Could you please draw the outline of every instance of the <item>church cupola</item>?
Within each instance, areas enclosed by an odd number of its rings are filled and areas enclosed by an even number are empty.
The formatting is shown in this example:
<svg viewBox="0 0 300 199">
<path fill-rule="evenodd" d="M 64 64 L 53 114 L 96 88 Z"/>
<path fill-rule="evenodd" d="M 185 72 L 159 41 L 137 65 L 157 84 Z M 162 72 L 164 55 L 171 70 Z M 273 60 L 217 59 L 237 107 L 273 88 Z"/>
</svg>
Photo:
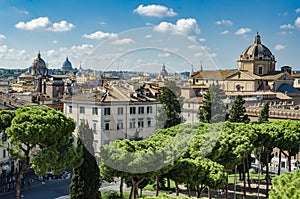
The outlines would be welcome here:
<svg viewBox="0 0 300 199">
<path fill-rule="evenodd" d="M 261 38 L 259 34 L 257 33 L 254 38 L 254 43 L 245 49 L 240 56 L 238 62 L 238 69 L 244 71 L 248 71 L 254 74 L 259 75 L 264 75 L 271 74 L 275 72 L 275 65 L 276 61 L 274 56 L 268 48 L 261 43 Z"/>
</svg>

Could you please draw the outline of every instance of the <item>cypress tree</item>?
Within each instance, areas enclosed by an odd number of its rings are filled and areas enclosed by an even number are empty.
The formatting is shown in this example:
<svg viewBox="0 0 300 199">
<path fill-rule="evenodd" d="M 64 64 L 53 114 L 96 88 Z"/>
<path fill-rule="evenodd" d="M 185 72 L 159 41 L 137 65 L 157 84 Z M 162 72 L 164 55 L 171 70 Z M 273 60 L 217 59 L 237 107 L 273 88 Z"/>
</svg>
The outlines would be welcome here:
<svg viewBox="0 0 300 199">
<path fill-rule="evenodd" d="M 81 122 L 78 133 L 79 137 L 77 143 L 78 147 L 82 147 L 83 151 L 83 163 L 78 167 L 74 169 L 72 180 L 70 187 L 70 193 L 71 199 L 100 199 L 99 185 L 100 187 L 100 171 L 94 156 L 94 152 L 92 144 L 93 142 L 93 131 L 89 126 L 87 122 Z"/>
<path fill-rule="evenodd" d="M 229 112 L 229 121 L 232 122 L 249 122 L 248 115 L 245 115 L 246 110 L 244 106 L 245 102 L 241 95 L 238 95 L 233 103 L 231 108 Z"/>
<path fill-rule="evenodd" d="M 269 115 L 269 103 L 267 102 L 265 102 L 263 107 L 259 115 L 258 121 L 259 123 L 266 122 L 268 121 Z"/>
</svg>

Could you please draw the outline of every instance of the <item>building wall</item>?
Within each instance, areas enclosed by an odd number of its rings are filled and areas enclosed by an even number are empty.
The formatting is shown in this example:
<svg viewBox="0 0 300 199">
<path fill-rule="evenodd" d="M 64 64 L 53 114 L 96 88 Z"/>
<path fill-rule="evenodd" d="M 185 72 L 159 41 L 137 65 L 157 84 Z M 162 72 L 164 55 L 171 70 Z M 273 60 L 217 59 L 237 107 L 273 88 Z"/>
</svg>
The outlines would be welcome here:
<svg viewBox="0 0 300 199">
<path fill-rule="evenodd" d="M 120 139 L 127 139 L 135 137 L 141 137 L 146 138 L 153 134 L 156 128 L 156 124 L 157 110 L 159 105 L 155 102 L 132 103 L 124 102 L 101 103 L 85 102 L 64 102 L 64 111 L 67 116 L 73 118 L 76 122 L 76 130 L 75 132 L 76 134 L 81 120 L 85 120 L 88 121 L 89 125 L 94 131 L 94 148 L 96 153 L 98 153 L 101 146 L 110 142 Z M 135 108 L 135 114 L 130 114 L 130 108 Z M 139 107 L 144 108 L 144 113 L 139 113 Z M 147 107 L 151 107 L 152 111 L 147 114 Z M 149 119 L 152 122 L 148 123 Z M 129 123 L 134 123 L 134 127 L 132 124 Z M 97 109 L 97 115 L 95 109 Z M 124 111 L 120 111 L 121 108 Z"/>
</svg>

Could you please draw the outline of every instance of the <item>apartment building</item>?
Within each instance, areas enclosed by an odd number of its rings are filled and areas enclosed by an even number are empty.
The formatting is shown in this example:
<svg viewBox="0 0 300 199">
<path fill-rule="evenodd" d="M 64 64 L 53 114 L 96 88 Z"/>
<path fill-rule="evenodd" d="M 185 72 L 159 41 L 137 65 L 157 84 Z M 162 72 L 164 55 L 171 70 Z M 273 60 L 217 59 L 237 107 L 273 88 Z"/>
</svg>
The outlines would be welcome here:
<svg viewBox="0 0 300 199">
<path fill-rule="evenodd" d="M 94 147 L 96 155 L 100 152 L 100 147 L 110 142 L 120 139 L 145 138 L 153 134 L 157 127 L 156 124 L 156 120 L 158 112 L 159 103 L 157 101 L 157 97 L 160 91 L 160 88 L 152 84 L 144 84 L 133 90 L 133 86 L 116 84 L 105 85 L 90 92 L 74 96 L 71 98 L 64 101 L 64 113 L 76 121 L 76 133 L 80 124 L 80 122 L 86 120 L 91 128 L 93 129 L 94 135 Z"/>
</svg>

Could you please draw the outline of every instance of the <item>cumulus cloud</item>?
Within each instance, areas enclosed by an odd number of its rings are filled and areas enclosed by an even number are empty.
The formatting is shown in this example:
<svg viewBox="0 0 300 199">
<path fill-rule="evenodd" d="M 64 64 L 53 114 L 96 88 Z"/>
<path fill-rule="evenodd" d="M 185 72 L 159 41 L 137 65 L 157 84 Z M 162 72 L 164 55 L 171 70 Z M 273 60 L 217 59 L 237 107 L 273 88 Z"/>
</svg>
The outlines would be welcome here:
<svg viewBox="0 0 300 199">
<path fill-rule="evenodd" d="M 126 38 L 122 39 L 118 39 L 111 42 L 111 44 L 116 45 L 126 45 L 134 43 L 135 42 L 131 39 L 129 38 Z"/>
<path fill-rule="evenodd" d="M 197 23 L 196 19 L 192 18 L 187 18 L 189 19 L 181 19 L 177 20 L 176 24 L 174 24 L 167 22 L 162 22 L 158 25 L 154 27 L 154 31 L 161 32 L 170 32 L 174 34 L 183 33 L 181 34 L 190 35 L 200 34 L 200 29 Z"/>
<path fill-rule="evenodd" d="M 216 22 L 217 25 L 221 25 L 232 26 L 233 24 L 233 22 L 229 20 L 223 20 L 225 19 L 217 21 Z"/>
<path fill-rule="evenodd" d="M 297 28 L 300 28 L 300 17 L 297 17 L 297 18 L 294 23 Z"/>
<path fill-rule="evenodd" d="M 64 32 L 69 31 L 75 27 L 72 23 L 68 23 L 67 21 L 63 20 L 58 23 L 54 23 L 51 28 L 50 26 L 48 29 L 49 31 L 58 32 Z"/>
<path fill-rule="evenodd" d="M 249 28 L 242 28 L 238 29 L 235 33 L 237 35 L 243 35 L 249 32 L 251 32 L 251 29 Z"/>
<path fill-rule="evenodd" d="M 296 11 L 296 13 L 300 13 L 300 8 L 297 8 Z"/>
<path fill-rule="evenodd" d="M 0 40 L 4 40 L 6 37 L 2 34 L 0 34 Z"/>
<path fill-rule="evenodd" d="M 285 25 L 281 25 L 280 28 L 281 29 L 292 29 L 295 27 L 293 25 L 289 24 L 283 24 Z"/>
<path fill-rule="evenodd" d="M 163 17 L 167 16 L 168 17 L 176 16 L 177 14 L 178 13 L 174 12 L 172 8 L 170 8 L 160 5 L 153 5 L 155 4 L 145 6 L 141 4 L 137 8 L 133 10 L 133 12 L 143 16 L 160 17 L 160 18 Z"/>
<path fill-rule="evenodd" d="M 41 29 L 45 28 L 50 25 L 51 22 L 49 21 L 48 17 L 41 17 L 37 18 L 27 22 L 20 22 L 15 25 L 16 28 L 21 29 L 28 30 Z"/>
<path fill-rule="evenodd" d="M 225 35 L 230 33 L 229 32 L 228 30 L 224 30 L 224 31 L 219 34 Z"/>
<path fill-rule="evenodd" d="M 279 51 L 283 50 L 284 48 L 285 50 L 285 46 L 280 44 L 277 44 L 274 49 L 274 50 Z"/>
<path fill-rule="evenodd" d="M 54 23 L 52 24 L 48 17 L 38 17 L 40 18 L 33 19 L 27 22 L 18 22 L 15 26 L 16 28 L 26 30 L 30 30 L 28 31 L 39 29 L 43 29 L 49 31 L 58 32 L 62 32 L 69 31 L 75 27 L 73 24 L 66 22 L 68 21 L 63 20 L 57 23 Z"/>
<path fill-rule="evenodd" d="M 91 34 L 84 34 L 83 36 L 84 38 L 93 39 L 98 39 L 96 40 L 105 39 L 110 39 L 117 38 L 118 36 L 117 34 L 113 33 L 108 33 L 100 31 L 96 31 L 98 32 L 95 32 Z"/>
</svg>

